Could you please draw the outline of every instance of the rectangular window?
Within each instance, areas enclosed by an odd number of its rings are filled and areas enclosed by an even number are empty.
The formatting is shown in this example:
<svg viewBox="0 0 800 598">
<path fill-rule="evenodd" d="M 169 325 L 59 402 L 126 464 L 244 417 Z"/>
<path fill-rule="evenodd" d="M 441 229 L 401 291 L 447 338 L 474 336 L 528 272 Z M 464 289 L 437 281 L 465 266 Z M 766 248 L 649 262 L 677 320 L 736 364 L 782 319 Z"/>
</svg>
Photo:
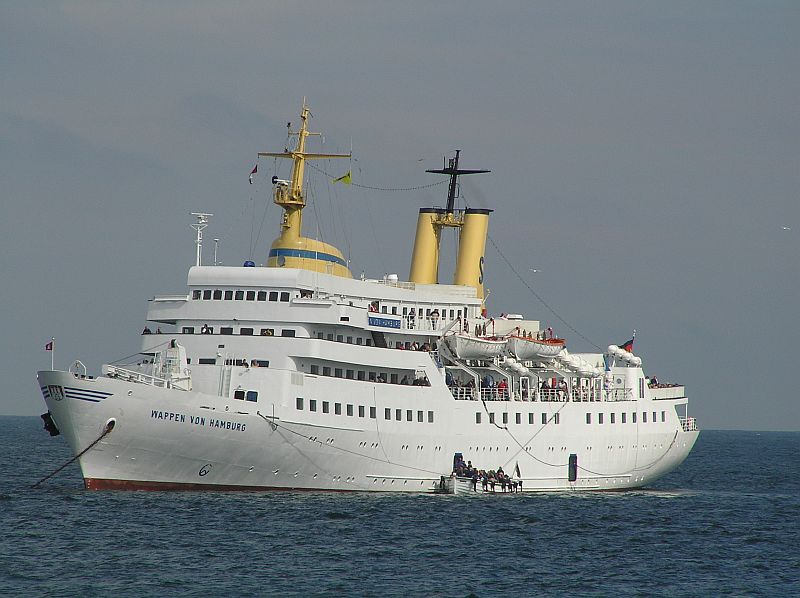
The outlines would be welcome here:
<svg viewBox="0 0 800 598">
<path fill-rule="evenodd" d="M 216 300 L 221 300 L 222 298 L 222 291 L 221 289 L 217 289 L 213 291 L 213 299 Z"/>
<path fill-rule="evenodd" d="M 611 413 L 610 416 L 610 423 L 613 424 L 615 423 L 615 413 Z"/>
<path fill-rule="evenodd" d="M 420 424 L 421 423 L 424 421 L 424 413 L 422 410 L 418 410 L 417 413 L 417 420 Z"/>
<path fill-rule="evenodd" d="M 603 424 L 604 422 L 604 415 L 603 413 L 599 413 L 598 416 L 598 422 L 599 424 Z"/>
<path fill-rule="evenodd" d="M 516 413 L 516 420 L 515 418 L 516 424 L 521 424 L 521 413 Z"/>
<path fill-rule="evenodd" d="M 319 373 L 319 366 L 317 365 L 311 365 L 310 368 L 310 373 L 316 375 Z"/>
<path fill-rule="evenodd" d="M 220 334 L 225 335 L 232 335 L 233 333 L 233 328 L 231 327 L 224 327 L 220 328 Z"/>
<path fill-rule="evenodd" d="M 368 338 L 364 340 L 366 341 L 365 342 L 366 346 L 371 347 L 372 345 L 372 340 Z"/>
<path fill-rule="evenodd" d="M 361 381 L 364 381 L 366 377 L 366 375 L 365 371 L 358 371 L 357 374 L 357 379 Z"/>
<path fill-rule="evenodd" d="M 194 334 L 194 327 L 183 327 L 182 329 L 182 333 L 185 334 Z"/>
<path fill-rule="evenodd" d="M 621 423 L 625 424 L 627 419 L 626 416 L 627 416 L 626 412 L 622 412 L 624 413 L 621 413 Z"/>
<path fill-rule="evenodd" d="M 428 423 L 433 423 L 434 421 L 434 412 L 432 411 L 428 411 L 427 414 Z"/>
<path fill-rule="evenodd" d="M 502 420 L 503 424 L 508 424 L 508 413 L 506 412 L 505 411 L 502 415 Z"/>
<path fill-rule="evenodd" d="M 394 384 L 398 384 L 399 382 L 399 378 L 397 373 L 392 373 L 390 376 L 390 383 Z"/>
<path fill-rule="evenodd" d="M 532 412 L 528 414 L 528 422 L 530 425 L 534 424 L 534 412 L 533 414 Z"/>
<path fill-rule="evenodd" d="M 385 419 L 387 420 L 391 420 L 391 409 L 389 408 L 385 408 Z"/>
<path fill-rule="evenodd" d="M 376 409 L 374 406 L 370 406 L 370 417 L 371 419 L 375 419 L 376 417 Z"/>
<path fill-rule="evenodd" d="M 333 341 L 334 339 L 334 335 L 332 333 L 328 333 L 327 336 L 327 340 L 329 341 Z"/>
<path fill-rule="evenodd" d="M 206 300 L 210 300 L 212 295 L 212 291 L 210 290 L 204 290 L 203 293 L 203 299 Z"/>
<path fill-rule="evenodd" d="M 269 293 L 269 301 L 274 302 L 278 301 L 278 292 L 276 291 L 272 291 L 270 292 Z"/>
<path fill-rule="evenodd" d="M 256 367 L 269 367 L 269 360 L 262 360 L 254 359 L 256 360 L 251 360 L 251 366 Z"/>
<path fill-rule="evenodd" d="M 541 423 L 542 425 L 546 425 L 547 423 L 547 415 L 546 413 L 542 413 L 541 416 Z M 587 423 L 589 423 L 588 421 Z"/>
<path fill-rule="evenodd" d="M 334 406 L 334 411 L 335 415 L 341 415 L 342 413 L 342 407 L 341 403 L 336 402 Z"/>
<path fill-rule="evenodd" d="M 329 401 L 323 401 L 322 404 L 322 412 L 325 413 L 329 413 Z"/>
<path fill-rule="evenodd" d="M 252 402 L 257 402 L 258 396 L 258 392 L 256 391 L 247 391 L 246 396 L 246 400 Z"/>
<path fill-rule="evenodd" d="M 652 422 L 655 423 L 657 422 L 657 412 L 653 411 L 655 412 L 652 412 Z"/>
<path fill-rule="evenodd" d="M 493 413 L 489 413 L 489 422 L 490 424 L 494 424 L 495 422 L 495 414 Z"/>
<path fill-rule="evenodd" d="M 661 421 L 662 423 L 665 422 L 665 411 L 661 411 Z"/>
<path fill-rule="evenodd" d="M 297 397 L 296 400 L 296 409 L 299 410 L 303 410 L 303 403 L 304 401 L 302 397 Z"/>
<path fill-rule="evenodd" d="M 368 377 L 370 381 L 375 381 L 376 379 L 376 373 L 374 372 L 369 372 L 369 376 Z"/>
<path fill-rule="evenodd" d="M 240 328 L 240 335 L 251 336 L 253 335 L 253 328 Z"/>
<path fill-rule="evenodd" d="M 353 338 L 352 336 L 348 336 L 346 342 L 349 344 L 353 344 Z"/>
<path fill-rule="evenodd" d="M 324 333 L 320 332 L 318 332 L 317 335 L 317 339 L 320 340 L 324 340 Z"/>
<path fill-rule="evenodd" d="M 280 301 L 283 302 L 288 302 L 289 300 L 289 292 L 281 292 L 280 295 Z"/>
<path fill-rule="evenodd" d="M 358 416 L 362 418 L 365 417 L 365 408 L 363 405 L 359 405 L 358 408 Z"/>
<path fill-rule="evenodd" d="M 266 291 L 258 291 L 257 297 L 257 301 L 266 301 L 267 297 L 267 295 Z"/>
<path fill-rule="evenodd" d="M 336 338 L 336 342 L 343 342 L 343 335 L 337 335 Z"/>
<path fill-rule="evenodd" d="M 192 299 L 195 300 L 200 300 L 201 298 L 201 290 L 198 290 L 196 289 L 192 291 Z"/>
<path fill-rule="evenodd" d="M 347 369 L 346 372 L 346 378 L 349 379 L 354 379 L 355 375 L 355 374 L 354 370 L 350 369 Z"/>
<path fill-rule="evenodd" d="M 224 293 L 224 299 L 227 300 L 232 300 L 233 298 L 233 291 L 231 290 L 226 290 Z"/>
<path fill-rule="evenodd" d="M 586 424 L 591 424 L 591 413 L 586 413 Z"/>
<path fill-rule="evenodd" d="M 393 315 L 397 315 L 397 308 L 398 307 L 394 306 L 392 308 L 392 313 Z"/>
<path fill-rule="evenodd" d="M 317 401 L 313 399 L 312 398 L 309 402 L 309 407 L 310 411 L 315 412 L 317 409 Z"/>
<path fill-rule="evenodd" d="M 361 337 L 357 337 L 356 340 L 356 344 L 360 346 L 362 343 L 363 342 Z"/>
<path fill-rule="evenodd" d="M 262 328 L 260 332 L 261 336 L 274 336 L 274 329 L 272 328 Z"/>
<path fill-rule="evenodd" d="M 647 412 L 643 412 L 642 415 L 642 423 L 647 423 Z"/>
<path fill-rule="evenodd" d="M 556 425 L 560 424 L 560 413 L 558 412 L 556 412 L 553 417 L 553 421 Z"/>
<path fill-rule="evenodd" d="M 201 365 L 215 365 L 216 363 L 216 359 L 214 358 L 200 358 L 198 363 Z"/>
<path fill-rule="evenodd" d="M 235 293 L 235 300 L 239 301 L 240 300 L 244 300 L 244 291 L 242 290 L 236 290 Z"/>
<path fill-rule="evenodd" d="M 395 412 L 395 419 L 398 421 L 402 421 L 402 409 L 396 409 Z"/>
<path fill-rule="evenodd" d="M 637 414 L 638 413 L 634 412 L 632 414 L 632 423 L 637 423 Z"/>
<path fill-rule="evenodd" d="M 295 337 L 295 330 L 293 329 L 283 329 L 281 332 L 281 336 L 284 337 Z"/>
<path fill-rule="evenodd" d="M 331 368 L 328 366 L 323 366 L 323 371 L 322 369 L 323 374 L 321 375 L 326 376 L 330 376 L 331 374 Z"/>
<path fill-rule="evenodd" d="M 413 420 L 413 410 L 407 410 L 406 415 L 406 420 L 410 422 L 414 421 Z"/>
<path fill-rule="evenodd" d="M 347 404 L 346 409 L 347 416 L 348 416 L 352 417 L 354 414 L 354 406 L 351 404 Z"/>
<path fill-rule="evenodd" d="M 245 398 L 245 391 L 243 390 L 235 390 L 234 392 L 234 396 L 233 398 L 237 400 L 244 400 Z"/>
<path fill-rule="evenodd" d="M 645 379 L 640 377 L 639 382 L 639 398 L 642 399 L 644 398 L 645 388 Z"/>
<path fill-rule="evenodd" d="M 343 369 L 341 368 L 335 368 L 334 371 L 334 376 L 338 378 L 342 378 L 343 376 Z"/>
<path fill-rule="evenodd" d="M 482 413 L 480 412 L 476 412 L 475 416 L 476 424 L 480 424 L 482 419 Z"/>
<path fill-rule="evenodd" d="M 249 301 L 254 301 L 256 297 L 256 292 L 252 290 L 248 290 L 246 293 L 246 300 Z"/>
</svg>

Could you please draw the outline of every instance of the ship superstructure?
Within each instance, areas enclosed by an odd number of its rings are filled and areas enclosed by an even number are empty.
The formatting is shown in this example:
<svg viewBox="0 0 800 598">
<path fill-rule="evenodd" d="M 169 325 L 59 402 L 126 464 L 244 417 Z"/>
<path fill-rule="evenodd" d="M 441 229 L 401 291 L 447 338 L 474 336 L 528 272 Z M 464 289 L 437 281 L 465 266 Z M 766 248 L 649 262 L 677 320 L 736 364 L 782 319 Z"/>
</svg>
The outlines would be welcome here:
<svg viewBox="0 0 800 598">
<path fill-rule="evenodd" d="M 523 490 L 623 489 L 643 486 L 680 465 L 699 435 L 682 385 L 655 384 L 645 376 L 640 358 L 613 344 L 604 352 L 575 354 L 537 320 L 488 318 L 484 292 L 485 246 L 491 210 L 454 208 L 458 176 L 483 172 L 459 169 L 459 153 L 437 173 L 451 176 L 446 208 L 420 208 L 408 282 L 392 274 L 379 279 L 354 279 L 343 255 L 335 246 L 301 235 L 305 160 L 348 156 L 307 152 L 308 108 L 303 105 L 295 150 L 260 155 L 293 160 L 292 180 L 273 179 L 274 202 L 283 209 L 279 236 L 272 244 L 264 268 L 247 261 L 243 267 L 201 266 L 199 228 L 197 264 L 189 270 L 187 294 L 155 297 L 149 303 L 140 356 L 134 363 L 105 365 L 97 378 L 80 371 L 40 371 L 38 377 L 51 417 L 71 447 L 79 459 L 87 489 L 305 489 L 433 492 L 463 458 L 484 469 L 503 468 L 521 482 Z M 453 284 L 439 283 L 439 241 L 443 227 L 460 231 Z"/>
</svg>

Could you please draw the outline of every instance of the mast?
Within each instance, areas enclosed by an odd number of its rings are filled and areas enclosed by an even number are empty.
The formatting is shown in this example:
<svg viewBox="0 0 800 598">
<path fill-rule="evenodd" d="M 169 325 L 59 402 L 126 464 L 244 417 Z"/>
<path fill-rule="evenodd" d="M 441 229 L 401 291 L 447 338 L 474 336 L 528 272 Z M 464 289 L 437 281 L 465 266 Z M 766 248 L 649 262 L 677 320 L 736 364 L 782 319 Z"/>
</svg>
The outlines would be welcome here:
<svg viewBox="0 0 800 598">
<path fill-rule="evenodd" d="M 455 157 L 450 159 L 448 167 L 439 170 L 434 169 L 426 170 L 427 173 L 450 175 L 446 213 L 452 215 L 454 210 L 454 203 L 458 187 L 457 184 L 457 179 L 459 175 L 486 173 L 492 172 L 490 170 L 480 169 L 458 169 L 460 150 L 456 149 Z"/>
<path fill-rule="evenodd" d="M 290 129 L 289 134 L 297 136 L 297 145 L 293 151 L 275 152 L 259 152 L 257 156 L 264 157 L 288 158 L 293 160 L 292 181 L 282 181 L 273 176 L 274 192 L 274 203 L 280 206 L 284 211 L 281 227 L 281 234 L 279 240 L 284 243 L 294 241 L 300 238 L 302 225 L 302 211 L 306 204 L 303 189 L 303 184 L 305 161 L 311 159 L 350 158 L 352 154 L 334 154 L 305 152 L 307 137 L 322 135 L 308 130 L 308 118 L 311 114 L 309 108 L 306 104 L 304 99 L 301 114 L 301 127 L 295 134 Z"/>
</svg>

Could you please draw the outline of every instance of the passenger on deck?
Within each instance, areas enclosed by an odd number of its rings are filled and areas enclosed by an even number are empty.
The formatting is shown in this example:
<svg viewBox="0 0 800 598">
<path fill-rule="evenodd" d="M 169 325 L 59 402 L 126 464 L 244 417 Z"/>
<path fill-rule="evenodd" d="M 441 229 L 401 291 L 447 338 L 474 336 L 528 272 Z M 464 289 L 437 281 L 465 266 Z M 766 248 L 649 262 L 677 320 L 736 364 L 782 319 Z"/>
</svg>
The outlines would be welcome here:
<svg viewBox="0 0 800 598">
<path fill-rule="evenodd" d="M 142 332 L 143 335 L 151 334 L 151 331 L 148 326 L 145 326 Z"/>
<path fill-rule="evenodd" d="M 497 393 L 499 398 L 503 399 L 507 397 L 508 387 L 507 379 L 503 378 L 499 383 L 497 387 Z"/>
<path fill-rule="evenodd" d="M 402 385 L 409 385 L 408 375 L 404 375 L 400 383 Z"/>
</svg>

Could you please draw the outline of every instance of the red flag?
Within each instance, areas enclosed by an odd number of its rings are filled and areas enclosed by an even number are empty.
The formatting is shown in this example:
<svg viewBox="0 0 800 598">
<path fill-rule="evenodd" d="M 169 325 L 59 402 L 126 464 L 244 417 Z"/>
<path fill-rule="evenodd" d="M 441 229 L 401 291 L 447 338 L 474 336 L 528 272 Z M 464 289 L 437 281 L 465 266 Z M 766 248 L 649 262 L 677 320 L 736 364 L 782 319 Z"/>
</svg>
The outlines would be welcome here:
<svg viewBox="0 0 800 598">
<path fill-rule="evenodd" d="M 253 179 L 255 175 L 257 172 L 257 163 L 250 174 L 249 179 L 250 184 L 253 184 Z"/>
<path fill-rule="evenodd" d="M 48 351 L 53 351 L 54 345 L 54 341 L 51 340 L 51 341 L 46 344 L 45 346 L 45 350 Z"/>
</svg>

